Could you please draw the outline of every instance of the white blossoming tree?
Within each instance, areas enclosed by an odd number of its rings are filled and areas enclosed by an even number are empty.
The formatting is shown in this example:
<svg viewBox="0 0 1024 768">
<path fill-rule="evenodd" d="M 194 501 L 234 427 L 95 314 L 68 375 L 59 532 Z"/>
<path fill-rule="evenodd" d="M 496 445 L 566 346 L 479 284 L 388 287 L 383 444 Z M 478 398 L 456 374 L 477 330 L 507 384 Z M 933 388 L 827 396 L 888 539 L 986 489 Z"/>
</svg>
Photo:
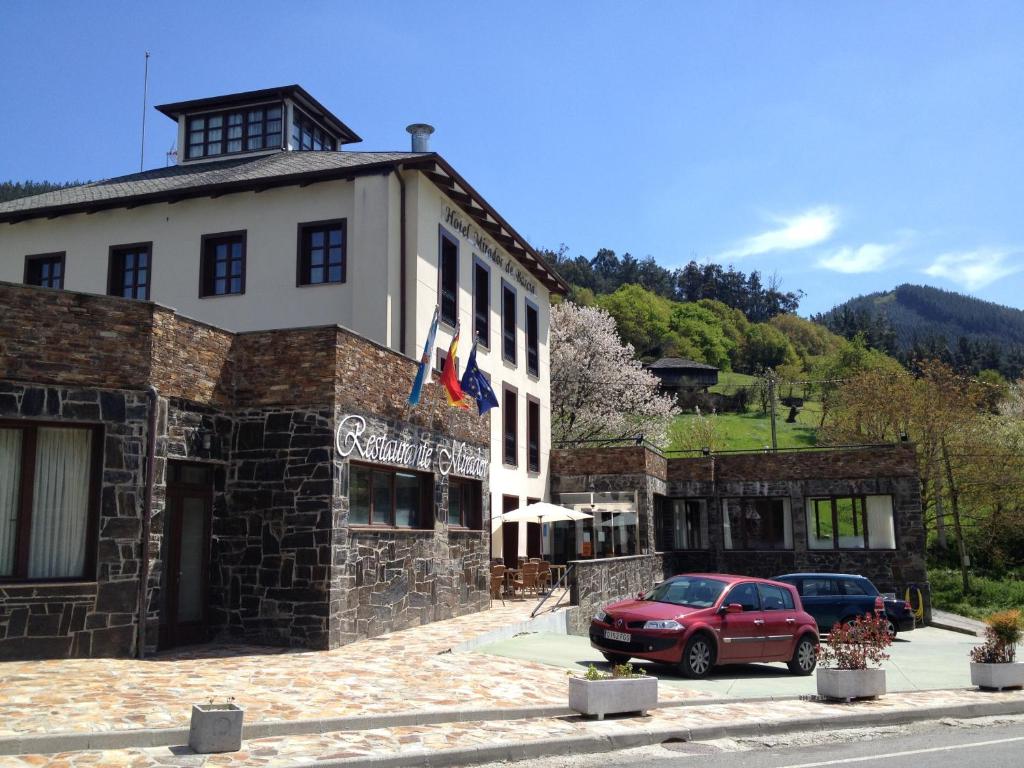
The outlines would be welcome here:
<svg viewBox="0 0 1024 768">
<path fill-rule="evenodd" d="M 671 397 L 659 393 L 659 379 L 643 368 L 631 345 L 623 344 L 617 332 L 614 319 L 604 310 L 565 302 L 551 307 L 550 357 L 553 443 L 563 442 L 642 437 L 657 445 L 663 445 L 669 425 L 678 412 Z"/>
</svg>

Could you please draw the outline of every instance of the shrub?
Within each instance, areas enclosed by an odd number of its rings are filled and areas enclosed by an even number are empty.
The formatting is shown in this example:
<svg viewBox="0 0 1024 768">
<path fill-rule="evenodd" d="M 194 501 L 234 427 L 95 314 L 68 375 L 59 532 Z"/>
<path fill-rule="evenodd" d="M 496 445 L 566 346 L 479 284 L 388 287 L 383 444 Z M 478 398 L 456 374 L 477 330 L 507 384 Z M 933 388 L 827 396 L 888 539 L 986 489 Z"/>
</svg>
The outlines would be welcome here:
<svg viewBox="0 0 1024 768">
<path fill-rule="evenodd" d="M 886 616 L 882 615 L 866 615 L 832 628 L 828 645 L 819 645 L 817 650 L 819 662 L 825 667 L 842 670 L 865 670 L 871 665 L 879 665 L 890 657 L 885 649 L 891 645 L 892 639 L 888 632 Z"/>
<path fill-rule="evenodd" d="M 972 662 L 979 663 L 1013 663 L 1015 659 L 1016 646 L 1022 636 L 1021 615 L 1020 610 L 1009 610 L 992 614 L 986 621 L 987 625 L 985 637 L 985 643 L 972 649 L 970 656 Z"/>
</svg>

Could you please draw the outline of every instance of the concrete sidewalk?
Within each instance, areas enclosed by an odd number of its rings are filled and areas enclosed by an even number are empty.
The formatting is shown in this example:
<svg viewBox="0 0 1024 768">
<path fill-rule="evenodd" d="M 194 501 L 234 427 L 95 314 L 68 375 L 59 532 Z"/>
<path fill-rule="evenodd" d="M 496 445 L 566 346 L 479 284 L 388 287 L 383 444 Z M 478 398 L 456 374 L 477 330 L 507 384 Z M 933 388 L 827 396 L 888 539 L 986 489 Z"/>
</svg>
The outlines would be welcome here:
<svg viewBox="0 0 1024 768">
<path fill-rule="evenodd" d="M 887 725 L 950 717 L 963 718 L 1024 713 L 1024 692 L 985 693 L 961 690 L 888 695 L 879 699 L 847 705 L 805 700 L 766 702 L 725 702 L 653 709 L 648 717 L 625 717 L 598 721 L 575 716 L 464 722 L 284 736 L 247 740 L 240 752 L 206 756 L 192 754 L 187 748 L 177 746 L 49 754 L 5 756 L 3 764 L 12 768 L 165 768 L 172 766 L 235 768 L 298 768 L 302 766 L 451 766 L 581 752 L 598 752 L 659 743 L 668 739 L 697 740 L 810 730 L 826 730 Z"/>
</svg>

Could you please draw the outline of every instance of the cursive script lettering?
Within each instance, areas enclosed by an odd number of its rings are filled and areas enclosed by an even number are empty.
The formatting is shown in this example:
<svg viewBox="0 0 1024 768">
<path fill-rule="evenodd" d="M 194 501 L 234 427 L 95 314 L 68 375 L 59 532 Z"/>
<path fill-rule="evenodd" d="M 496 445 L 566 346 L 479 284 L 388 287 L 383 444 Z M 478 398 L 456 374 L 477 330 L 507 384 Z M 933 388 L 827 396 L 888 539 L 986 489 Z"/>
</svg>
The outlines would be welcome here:
<svg viewBox="0 0 1024 768">
<path fill-rule="evenodd" d="M 343 458 L 355 455 L 364 460 L 409 467 L 424 471 L 436 470 L 443 475 L 454 473 L 465 477 L 484 478 L 488 471 L 488 461 L 483 451 L 456 440 L 450 443 L 432 442 L 426 438 L 418 442 L 409 440 L 397 435 L 367 433 L 367 426 L 364 417 L 349 414 L 340 420 L 336 434 L 336 449 Z"/>
</svg>

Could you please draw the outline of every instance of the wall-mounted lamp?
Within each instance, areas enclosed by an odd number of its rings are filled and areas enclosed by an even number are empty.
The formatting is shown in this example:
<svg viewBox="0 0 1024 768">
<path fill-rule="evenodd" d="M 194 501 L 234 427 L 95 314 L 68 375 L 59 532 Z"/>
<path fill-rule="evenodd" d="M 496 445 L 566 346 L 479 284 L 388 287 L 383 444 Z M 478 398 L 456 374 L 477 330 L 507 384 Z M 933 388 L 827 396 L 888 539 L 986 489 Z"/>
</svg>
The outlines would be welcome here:
<svg viewBox="0 0 1024 768">
<path fill-rule="evenodd" d="M 909 441 L 909 437 L 906 431 L 900 431 L 899 436 L 900 442 L 907 442 Z"/>
<path fill-rule="evenodd" d="M 704 446 L 706 447 L 702 447 L 701 452 L 703 456 L 709 456 L 711 452 L 711 451 L 710 447 Z"/>
</svg>

